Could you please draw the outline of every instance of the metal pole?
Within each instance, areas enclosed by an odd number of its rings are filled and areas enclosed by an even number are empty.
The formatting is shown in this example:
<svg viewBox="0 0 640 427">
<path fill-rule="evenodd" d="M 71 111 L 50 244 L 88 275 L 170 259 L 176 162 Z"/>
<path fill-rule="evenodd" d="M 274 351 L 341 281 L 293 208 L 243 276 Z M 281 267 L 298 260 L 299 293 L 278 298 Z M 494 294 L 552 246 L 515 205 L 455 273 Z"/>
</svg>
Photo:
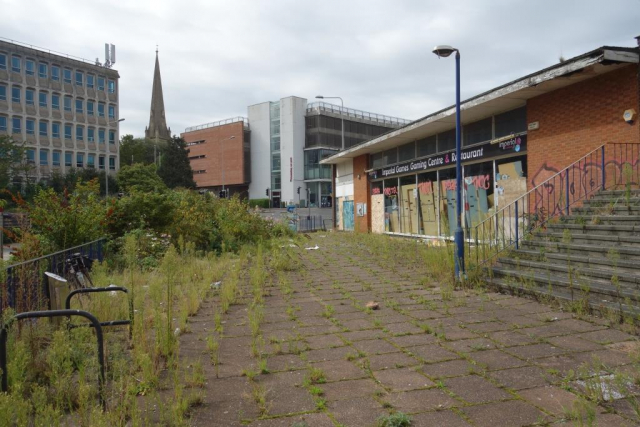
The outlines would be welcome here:
<svg viewBox="0 0 640 427">
<path fill-rule="evenodd" d="M 220 166 L 222 174 L 222 190 L 225 198 L 226 200 L 225 186 L 224 181 L 225 183 L 223 160 L 223 143 L 221 143 L 220 152 Z M 225 140 L 221 141 L 224 142 L 224 141 Z"/>
<path fill-rule="evenodd" d="M 464 245 L 463 247 L 464 234 L 461 225 L 462 205 L 461 188 L 462 184 L 461 167 L 461 131 L 460 108 L 460 52 L 456 50 L 456 138 L 456 228 L 454 233 L 455 249 L 454 262 L 456 279 L 460 279 L 464 273 Z"/>
<path fill-rule="evenodd" d="M 341 103 L 341 137 L 342 135 L 341 141 L 342 151 L 346 150 L 345 149 L 344 120 L 344 105 L 343 101 L 341 97 L 337 97 L 340 99 Z"/>
</svg>

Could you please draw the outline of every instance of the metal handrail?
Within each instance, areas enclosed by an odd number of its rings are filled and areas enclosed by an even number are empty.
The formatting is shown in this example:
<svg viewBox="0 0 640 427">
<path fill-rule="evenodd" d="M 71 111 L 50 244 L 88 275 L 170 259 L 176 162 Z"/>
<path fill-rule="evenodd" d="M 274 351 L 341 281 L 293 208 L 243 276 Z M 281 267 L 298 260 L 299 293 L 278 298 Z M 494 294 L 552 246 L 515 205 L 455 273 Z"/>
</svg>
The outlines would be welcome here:
<svg viewBox="0 0 640 427">
<path fill-rule="evenodd" d="M 52 54 L 74 60 L 83 62 L 92 65 L 96 65 L 95 61 L 93 61 L 83 58 L 64 53 L 49 49 L 37 46 L 22 42 L 8 38 L 0 36 L 0 40 L 31 49 L 42 51 L 42 52 Z M 106 68 L 101 66 L 100 66 L 102 68 Z"/>
<path fill-rule="evenodd" d="M 199 125 L 188 127 L 185 129 L 185 133 L 194 131 L 201 130 L 233 123 L 240 122 L 244 122 L 244 127 L 249 128 L 249 122 L 248 118 L 239 116 L 231 118 L 224 119 Z"/>
<path fill-rule="evenodd" d="M 307 104 L 307 112 L 312 111 L 315 109 L 323 109 L 350 117 L 365 119 L 388 124 L 405 125 L 412 122 L 411 120 L 403 119 L 401 118 L 374 113 L 339 106 L 335 104 L 319 101 Z"/>
<path fill-rule="evenodd" d="M 43 260 L 48 258 L 53 257 L 79 249 L 81 249 L 86 246 L 106 241 L 104 237 L 93 241 L 85 243 L 56 252 L 31 259 L 15 264 L 9 265 L 4 268 L 7 270 L 31 263 Z"/>
</svg>

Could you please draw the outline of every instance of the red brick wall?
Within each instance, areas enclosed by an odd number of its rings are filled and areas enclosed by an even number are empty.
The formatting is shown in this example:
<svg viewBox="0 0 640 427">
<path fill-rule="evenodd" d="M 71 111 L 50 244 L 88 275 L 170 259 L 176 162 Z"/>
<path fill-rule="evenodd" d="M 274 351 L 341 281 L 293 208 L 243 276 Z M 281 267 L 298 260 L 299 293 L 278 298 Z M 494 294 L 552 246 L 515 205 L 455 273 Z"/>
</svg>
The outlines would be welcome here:
<svg viewBox="0 0 640 427">
<path fill-rule="evenodd" d="M 190 157 L 201 155 L 205 155 L 205 158 L 189 160 L 194 171 L 203 170 L 207 172 L 200 174 L 194 174 L 194 180 L 198 188 L 220 186 L 222 185 L 222 168 L 224 168 L 224 185 L 235 185 L 245 183 L 244 174 L 244 161 L 251 161 L 243 157 L 243 139 L 244 135 L 242 122 L 238 122 L 181 134 L 187 143 L 204 140 L 203 144 L 188 146 Z M 233 135 L 234 139 L 228 140 Z M 219 153 L 222 148 L 224 153 Z"/>
<path fill-rule="evenodd" d="M 601 145 L 610 142 L 640 143 L 640 129 L 637 121 L 631 125 L 627 124 L 622 117 L 625 110 L 632 108 L 639 112 L 638 64 L 631 64 L 622 68 L 531 99 L 527 103 L 527 123 L 539 121 L 539 130 L 529 131 L 527 144 L 528 158 L 529 189 Z"/>
<path fill-rule="evenodd" d="M 363 217 L 357 216 L 357 212 L 355 212 L 355 219 L 354 230 L 357 232 L 369 232 L 371 228 L 371 215 L 370 211 L 371 207 L 371 200 L 368 176 L 364 171 L 368 169 L 369 161 L 369 155 L 365 154 L 354 158 L 353 163 L 354 197 L 354 211 L 356 211 L 357 203 L 366 203 L 367 207 L 367 215 Z"/>
</svg>

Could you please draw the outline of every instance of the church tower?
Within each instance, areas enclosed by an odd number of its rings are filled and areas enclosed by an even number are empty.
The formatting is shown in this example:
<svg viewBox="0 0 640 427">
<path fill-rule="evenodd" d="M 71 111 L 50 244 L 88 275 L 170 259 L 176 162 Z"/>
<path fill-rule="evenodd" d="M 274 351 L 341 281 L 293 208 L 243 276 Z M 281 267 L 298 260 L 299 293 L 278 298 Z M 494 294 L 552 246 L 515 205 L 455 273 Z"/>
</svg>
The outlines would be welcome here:
<svg viewBox="0 0 640 427">
<path fill-rule="evenodd" d="M 156 48 L 156 57 L 152 93 L 149 125 L 145 130 L 145 138 L 154 141 L 167 141 L 171 139 L 171 130 L 167 126 L 166 121 L 162 87 L 161 78 L 158 55 L 158 51 Z"/>
</svg>

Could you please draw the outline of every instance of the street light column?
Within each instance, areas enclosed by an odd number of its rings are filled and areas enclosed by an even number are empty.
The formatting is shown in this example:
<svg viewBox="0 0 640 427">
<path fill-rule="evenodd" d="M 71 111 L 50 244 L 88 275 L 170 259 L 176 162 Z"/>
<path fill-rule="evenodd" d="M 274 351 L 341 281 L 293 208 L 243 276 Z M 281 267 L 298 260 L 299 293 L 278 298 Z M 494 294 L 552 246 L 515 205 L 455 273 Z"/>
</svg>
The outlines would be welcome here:
<svg viewBox="0 0 640 427">
<path fill-rule="evenodd" d="M 462 206 L 463 202 L 461 193 L 462 187 L 461 130 L 460 97 L 460 52 L 456 50 L 455 58 L 456 64 L 456 216 L 457 222 L 454 234 L 454 239 L 456 248 L 455 263 L 455 275 L 458 280 L 464 273 L 464 233 L 462 229 L 461 219 L 462 215 Z"/>
</svg>

